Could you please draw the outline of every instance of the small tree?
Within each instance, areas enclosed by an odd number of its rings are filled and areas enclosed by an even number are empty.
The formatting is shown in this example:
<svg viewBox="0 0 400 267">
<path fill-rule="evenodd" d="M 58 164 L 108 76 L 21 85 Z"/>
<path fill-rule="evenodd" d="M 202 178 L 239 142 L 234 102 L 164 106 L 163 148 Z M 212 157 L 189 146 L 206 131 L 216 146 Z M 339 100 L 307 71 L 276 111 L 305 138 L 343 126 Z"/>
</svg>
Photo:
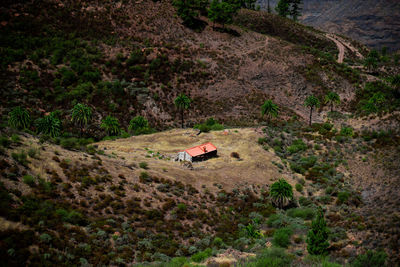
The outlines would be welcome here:
<svg viewBox="0 0 400 267">
<path fill-rule="evenodd" d="M 310 119 L 309 123 L 310 127 L 312 123 L 312 116 L 313 108 L 315 107 L 319 107 L 320 105 L 320 101 L 313 95 L 311 95 L 306 98 L 304 103 L 306 107 L 310 107 Z"/>
<path fill-rule="evenodd" d="M 229 24 L 232 22 L 232 18 L 235 13 L 236 13 L 240 6 L 240 5 L 218 0 L 213 0 L 210 5 L 210 7 L 208 11 L 208 18 L 214 23 L 221 23 L 224 28 L 225 24 Z M 214 25 L 213 23 L 213 27 L 214 29 Z"/>
<path fill-rule="evenodd" d="M 279 15 L 283 17 L 287 17 L 290 13 L 290 1 L 288 0 L 280 0 L 275 8 L 275 9 Z"/>
<path fill-rule="evenodd" d="M 291 0 L 292 6 L 291 4 L 290 15 L 291 15 L 293 20 L 296 21 L 297 21 L 299 16 L 301 16 L 301 9 L 300 5 L 302 4 L 302 0 Z"/>
<path fill-rule="evenodd" d="M 311 229 L 308 233 L 307 238 L 307 248 L 308 252 L 312 255 L 325 255 L 329 246 L 328 237 L 329 234 L 325 219 L 324 218 L 323 212 L 321 208 L 319 208 L 317 216 L 315 220 L 313 220 L 312 224 Z"/>
<path fill-rule="evenodd" d="M 278 116 L 279 108 L 277 105 L 272 102 L 272 100 L 266 100 L 262 106 L 261 107 L 261 115 L 264 116 L 266 115 L 268 120 L 269 121 L 272 117 L 276 117 Z"/>
<path fill-rule="evenodd" d="M 61 126 L 62 126 L 61 122 L 54 112 L 51 112 L 50 114 L 44 117 L 37 120 L 36 121 L 36 125 L 38 133 L 49 135 L 54 138 L 55 137 L 59 136 L 61 131 Z"/>
<path fill-rule="evenodd" d="M 325 97 L 325 104 L 330 104 L 331 108 L 331 112 L 333 112 L 333 106 L 335 105 L 339 105 L 341 101 L 340 102 L 340 97 L 337 93 L 330 91 Z"/>
<path fill-rule="evenodd" d="M 121 131 L 119 121 L 118 123 L 118 119 L 112 116 L 106 116 L 102 121 L 100 127 L 106 130 L 106 131 L 110 136 L 113 135 L 119 135 Z"/>
<path fill-rule="evenodd" d="M 11 127 L 13 127 L 17 129 L 25 129 L 29 128 L 31 121 L 30 115 L 28 111 L 26 109 L 19 106 L 13 108 L 11 112 L 9 112 L 9 118 L 8 122 Z"/>
<path fill-rule="evenodd" d="M 278 181 L 271 185 L 270 194 L 272 200 L 275 205 L 281 209 L 288 204 L 289 201 L 293 199 L 293 191 L 292 186 L 283 179 L 279 179 Z"/>
<path fill-rule="evenodd" d="M 188 109 L 190 107 L 191 99 L 187 96 L 185 94 L 181 93 L 175 98 L 174 103 L 176 107 L 181 113 L 181 126 L 183 129 L 184 121 L 184 111 Z"/>
<path fill-rule="evenodd" d="M 131 120 L 129 124 L 128 130 L 132 132 L 136 135 L 147 133 L 150 131 L 148 120 L 146 119 L 142 116 L 137 116 L 132 119 Z"/>
<path fill-rule="evenodd" d="M 71 121 L 76 124 L 80 127 L 80 136 L 82 136 L 83 131 L 84 127 L 88 125 L 92 119 L 92 109 L 88 106 L 84 104 L 80 104 L 80 103 L 74 106 L 72 110 L 72 116 Z"/>
<path fill-rule="evenodd" d="M 177 13 L 182 19 L 184 24 L 189 27 L 193 27 L 195 24 L 196 18 L 198 15 L 198 13 L 196 9 L 197 1 L 195 0 L 174 0 L 173 3 L 174 7 L 177 9 Z"/>
</svg>

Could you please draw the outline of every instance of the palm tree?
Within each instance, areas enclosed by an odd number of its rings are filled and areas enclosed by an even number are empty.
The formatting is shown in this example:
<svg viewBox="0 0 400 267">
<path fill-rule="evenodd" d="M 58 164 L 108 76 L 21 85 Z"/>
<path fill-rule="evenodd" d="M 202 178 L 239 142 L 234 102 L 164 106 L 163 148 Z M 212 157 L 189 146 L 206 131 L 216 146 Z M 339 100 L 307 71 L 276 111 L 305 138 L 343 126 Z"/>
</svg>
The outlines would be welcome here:
<svg viewBox="0 0 400 267">
<path fill-rule="evenodd" d="M 175 98 L 174 103 L 177 108 L 181 111 L 181 126 L 183 129 L 184 119 L 184 110 L 188 109 L 190 107 L 191 99 L 184 94 L 182 93 Z"/>
<path fill-rule="evenodd" d="M 48 115 L 44 117 L 37 120 L 36 121 L 37 132 L 45 134 L 49 135 L 54 138 L 55 137 L 59 136 L 61 131 L 61 122 L 56 116 L 53 112 Z"/>
<path fill-rule="evenodd" d="M 80 136 L 82 136 L 83 130 L 85 126 L 89 124 L 92 118 L 92 111 L 90 107 L 84 104 L 81 104 L 79 103 L 75 105 L 72 110 L 72 116 L 71 121 L 77 124 L 80 128 Z"/>
<path fill-rule="evenodd" d="M 337 93 L 330 91 L 325 97 L 325 104 L 330 104 L 331 108 L 331 112 L 333 112 L 333 106 L 335 105 L 339 105 L 341 101 L 340 102 L 340 97 Z"/>
<path fill-rule="evenodd" d="M 266 100 L 262 106 L 261 107 L 261 112 L 262 116 L 266 115 L 268 120 L 269 121 L 272 117 L 276 117 L 278 116 L 279 108 L 277 105 L 272 102 L 272 100 Z"/>
<path fill-rule="evenodd" d="M 272 185 L 270 191 L 270 195 L 275 205 L 282 209 L 289 201 L 293 199 L 293 193 L 292 186 L 283 179 L 279 179 L 278 181 L 273 184 Z"/>
<path fill-rule="evenodd" d="M 304 103 L 306 107 L 310 107 L 310 120 L 309 124 L 311 127 L 312 120 L 312 116 L 313 108 L 315 107 L 319 107 L 320 105 L 320 101 L 313 95 L 311 95 L 306 98 Z"/>
<path fill-rule="evenodd" d="M 106 116 L 102 121 L 100 127 L 106 130 L 109 135 L 119 135 L 121 131 L 119 121 L 118 123 L 118 119 L 112 116 Z"/>
<path fill-rule="evenodd" d="M 21 108 L 20 106 L 16 106 L 18 107 L 13 108 L 11 112 L 9 112 L 9 118 L 8 122 L 10 126 L 15 128 L 18 129 L 25 129 L 29 128 L 31 121 L 29 112 L 24 108 Z"/>
</svg>

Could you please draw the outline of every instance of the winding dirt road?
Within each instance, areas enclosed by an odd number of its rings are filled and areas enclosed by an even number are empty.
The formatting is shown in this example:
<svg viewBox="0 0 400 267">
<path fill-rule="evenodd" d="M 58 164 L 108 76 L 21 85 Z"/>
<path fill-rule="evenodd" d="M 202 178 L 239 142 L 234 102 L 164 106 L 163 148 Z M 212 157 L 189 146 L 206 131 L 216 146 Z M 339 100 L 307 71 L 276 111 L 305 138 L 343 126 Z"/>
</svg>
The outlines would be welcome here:
<svg viewBox="0 0 400 267">
<path fill-rule="evenodd" d="M 339 41 L 331 34 L 327 34 L 326 37 L 333 41 L 337 45 L 339 52 L 337 62 L 339 63 L 343 63 L 344 58 L 345 46 Z"/>
</svg>

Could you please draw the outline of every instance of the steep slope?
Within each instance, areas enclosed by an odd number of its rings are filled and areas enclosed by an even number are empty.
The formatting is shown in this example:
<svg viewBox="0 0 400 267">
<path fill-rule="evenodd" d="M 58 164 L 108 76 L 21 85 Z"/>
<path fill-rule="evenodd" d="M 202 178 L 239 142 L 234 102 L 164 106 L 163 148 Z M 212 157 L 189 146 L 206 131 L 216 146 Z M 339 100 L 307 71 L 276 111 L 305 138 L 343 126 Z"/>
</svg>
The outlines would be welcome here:
<svg viewBox="0 0 400 267">
<path fill-rule="evenodd" d="M 6 107 L 24 104 L 29 95 L 29 105 L 36 116 L 56 109 L 69 110 L 74 102 L 86 102 L 94 107 L 97 121 L 109 114 L 117 116 L 125 127 L 132 117 L 139 114 L 146 116 L 155 127 L 161 129 L 175 124 L 178 118 L 172 101 L 179 92 L 186 92 L 193 100 L 192 107 L 188 112 L 188 126 L 211 115 L 224 122 L 239 125 L 251 125 L 259 119 L 259 107 L 266 98 L 272 98 L 282 107 L 282 111 L 288 115 L 295 113 L 303 117 L 306 111 L 302 103 L 308 94 L 323 95 L 326 91 L 341 87 L 343 98 L 355 91 L 355 83 L 360 83 L 358 72 L 335 63 L 336 45 L 320 33 L 272 15 L 265 14 L 260 16 L 255 12 L 241 11 L 236 19 L 238 23 L 255 31 L 250 31 L 234 26 L 230 26 L 234 34 L 222 33 L 207 26 L 201 34 L 185 28 L 175 14 L 174 8 L 167 2 L 144 1 L 139 4 L 132 3 L 124 4 L 87 2 L 79 4 L 55 4 L 43 1 L 36 9 L 28 4 L 3 7 L 7 16 L 7 23 L 2 28 L 5 61 L 3 67 L 4 89 L 1 93 Z M 264 29 L 256 29 L 246 23 L 247 18 L 254 18 L 253 25 L 265 25 Z M 94 127 L 90 133 L 101 137 L 100 130 Z M 72 125 L 65 123 L 64 128 L 73 130 Z M 29 29 L 22 27 L 27 23 L 32 25 Z M 62 113 L 63 118 L 68 118 L 68 113 Z M 57 37 L 48 37 L 55 33 Z"/>
<path fill-rule="evenodd" d="M 326 31 L 348 36 L 370 47 L 379 49 L 385 46 L 391 50 L 396 51 L 400 49 L 399 41 L 400 39 L 400 3 L 395 0 L 382 0 L 378 1 L 370 0 L 365 1 L 361 0 L 304 0 L 301 22 Z M 267 0 L 257 1 L 265 10 L 267 6 Z M 271 0 L 270 4 L 273 8 L 278 1 Z"/>
</svg>

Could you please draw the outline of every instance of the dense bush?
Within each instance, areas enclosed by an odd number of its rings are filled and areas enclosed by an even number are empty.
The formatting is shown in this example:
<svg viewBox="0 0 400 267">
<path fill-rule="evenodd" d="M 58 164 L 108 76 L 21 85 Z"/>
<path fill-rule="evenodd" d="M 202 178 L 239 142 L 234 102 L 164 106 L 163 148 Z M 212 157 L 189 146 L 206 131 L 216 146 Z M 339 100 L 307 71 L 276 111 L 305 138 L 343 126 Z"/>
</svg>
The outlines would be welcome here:
<svg viewBox="0 0 400 267">
<path fill-rule="evenodd" d="M 274 245 L 286 248 L 289 246 L 290 242 L 290 238 L 292 234 L 293 233 L 291 229 L 287 228 L 280 228 L 274 232 L 273 240 L 272 241 Z"/>
<path fill-rule="evenodd" d="M 203 251 L 197 253 L 193 255 L 192 255 L 191 259 L 195 262 L 201 262 L 210 257 L 211 255 L 212 257 L 212 249 L 210 248 L 208 248 Z"/>
<path fill-rule="evenodd" d="M 290 209 L 287 211 L 287 215 L 291 217 L 296 218 L 296 217 L 301 218 L 305 220 L 310 220 L 314 218 L 316 212 L 315 211 L 313 208 L 292 208 L 294 209 Z"/>
<path fill-rule="evenodd" d="M 130 120 L 128 129 L 135 135 L 145 134 L 152 133 L 153 131 L 149 126 L 148 120 L 142 116 L 137 116 Z"/>
<path fill-rule="evenodd" d="M 298 152 L 303 151 L 307 149 L 307 145 L 301 139 L 297 139 L 296 141 L 295 139 L 289 147 L 287 147 L 287 151 L 291 154 L 297 153 Z"/>
<path fill-rule="evenodd" d="M 367 266 L 370 267 L 378 267 L 385 266 L 385 263 L 387 258 L 387 254 L 383 251 L 372 251 L 370 250 L 363 254 L 358 255 L 356 259 L 352 262 L 351 266 L 354 267 L 363 267 Z"/>
<path fill-rule="evenodd" d="M 8 121 L 10 126 L 19 129 L 25 129 L 29 128 L 31 121 L 29 112 L 25 109 L 18 106 L 18 107 L 13 108 L 13 109 L 9 114 L 9 119 Z"/>
<path fill-rule="evenodd" d="M 104 117 L 100 126 L 102 128 L 110 135 L 119 135 L 121 132 L 120 123 L 119 125 L 118 119 L 112 116 L 106 116 L 105 119 Z"/>
<path fill-rule="evenodd" d="M 291 264 L 292 258 L 287 254 L 283 248 L 274 247 L 266 249 L 265 249 L 259 253 L 258 254 L 255 260 L 249 260 L 243 264 L 238 266 L 245 267 L 262 267 L 266 266 L 271 267 L 275 267 L 290 266 Z"/>
<path fill-rule="evenodd" d="M 43 133 L 41 134 L 49 135 L 52 137 L 56 137 L 60 135 L 62 124 L 61 126 L 61 122 L 58 117 L 57 119 L 55 112 L 54 114 L 53 112 L 48 115 L 42 118 L 36 120 L 36 125 L 38 133 Z"/>
<path fill-rule="evenodd" d="M 212 118 L 208 118 L 204 123 L 200 124 L 196 124 L 194 127 L 194 128 L 199 130 L 202 132 L 217 131 L 225 129 L 223 125 L 218 123 L 218 121 Z"/>
</svg>

